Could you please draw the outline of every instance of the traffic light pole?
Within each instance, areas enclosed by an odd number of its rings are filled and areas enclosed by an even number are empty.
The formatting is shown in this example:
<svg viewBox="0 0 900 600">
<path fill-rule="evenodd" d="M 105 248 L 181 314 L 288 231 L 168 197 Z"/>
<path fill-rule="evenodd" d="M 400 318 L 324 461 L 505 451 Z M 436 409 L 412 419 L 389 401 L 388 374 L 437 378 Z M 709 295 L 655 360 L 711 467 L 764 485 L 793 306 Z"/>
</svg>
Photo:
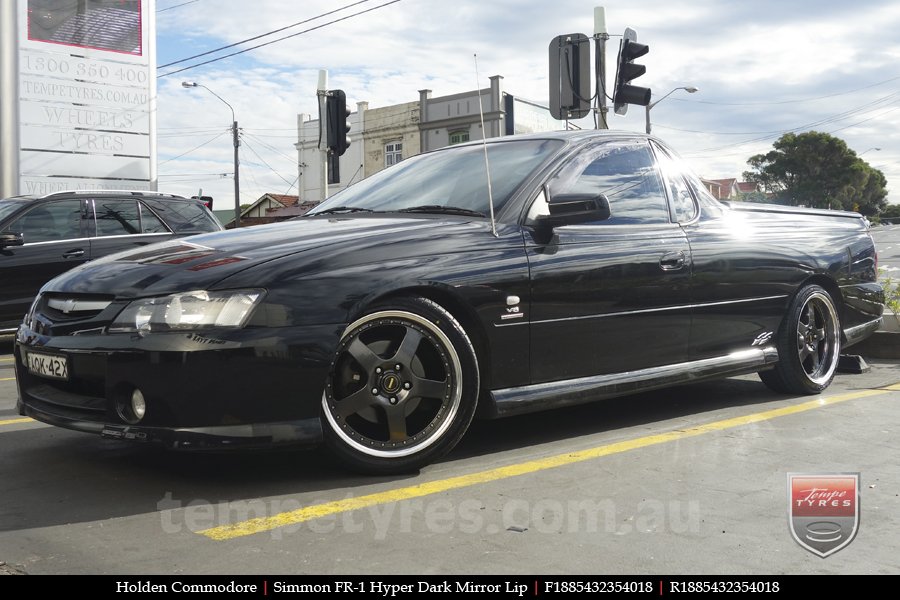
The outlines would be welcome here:
<svg viewBox="0 0 900 600">
<path fill-rule="evenodd" d="M 595 66 L 596 70 L 596 80 L 597 113 L 595 121 L 597 129 L 609 129 L 607 118 L 608 109 L 606 100 L 606 44 L 610 37 L 607 31 L 605 21 L 605 7 L 594 7 L 594 38 L 596 42 Z"/>
<path fill-rule="evenodd" d="M 319 140 L 318 147 L 321 152 L 322 172 L 322 187 L 323 191 L 322 200 L 328 199 L 328 140 L 327 117 L 327 84 L 328 74 L 327 70 L 321 69 L 318 74 L 317 97 L 319 105 Z"/>
</svg>

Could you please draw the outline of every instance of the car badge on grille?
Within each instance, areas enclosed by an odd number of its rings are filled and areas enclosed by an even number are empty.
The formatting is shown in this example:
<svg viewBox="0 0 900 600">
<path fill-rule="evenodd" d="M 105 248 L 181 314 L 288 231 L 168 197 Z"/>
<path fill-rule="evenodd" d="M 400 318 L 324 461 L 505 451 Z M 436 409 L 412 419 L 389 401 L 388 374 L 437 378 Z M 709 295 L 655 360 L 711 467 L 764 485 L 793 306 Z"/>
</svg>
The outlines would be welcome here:
<svg viewBox="0 0 900 600">
<path fill-rule="evenodd" d="M 107 307 L 111 302 L 103 300 L 80 300 L 71 298 L 65 299 L 52 298 L 47 301 L 48 306 L 65 314 L 82 311 L 101 311 Z"/>
</svg>

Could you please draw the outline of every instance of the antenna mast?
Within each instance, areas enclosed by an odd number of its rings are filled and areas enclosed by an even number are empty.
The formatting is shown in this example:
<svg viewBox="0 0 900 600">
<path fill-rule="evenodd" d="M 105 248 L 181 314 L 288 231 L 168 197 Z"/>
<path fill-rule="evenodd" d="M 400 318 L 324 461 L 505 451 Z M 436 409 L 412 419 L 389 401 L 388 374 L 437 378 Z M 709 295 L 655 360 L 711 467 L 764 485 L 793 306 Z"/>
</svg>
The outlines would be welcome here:
<svg viewBox="0 0 900 600">
<path fill-rule="evenodd" d="M 476 91 L 478 95 L 481 126 L 484 155 L 487 178 L 487 187 L 490 212 L 491 232 L 494 237 L 499 237 L 496 226 L 493 203 L 491 178 L 486 139 L 486 130 L 484 124 L 484 116 L 481 90 L 479 81 L 480 79 L 478 71 L 477 54 L 473 54 L 476 76 Z"/>
</svg>

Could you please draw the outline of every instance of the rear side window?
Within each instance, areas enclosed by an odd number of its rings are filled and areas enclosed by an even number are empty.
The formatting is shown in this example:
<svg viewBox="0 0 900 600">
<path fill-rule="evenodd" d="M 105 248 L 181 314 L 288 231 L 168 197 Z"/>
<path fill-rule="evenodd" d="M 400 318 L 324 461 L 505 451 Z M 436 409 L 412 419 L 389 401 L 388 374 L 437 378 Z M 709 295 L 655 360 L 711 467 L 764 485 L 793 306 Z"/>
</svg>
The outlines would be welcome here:
<svg viewBox="0 0 900 600">
<path fill-rule="evenodd" d="M 146 204 L 176 233 L 199 233 L 217 231 L 221 228 L 213 215 L 199 201 L 186 201 L 145 199 Z"/>
<path fill-rule="evenodd" d="M 96 221 L 96 235 L 101 237 L 155 233 L 168 233 L 166 227 L 154 213 L 145 207 L 136 199 L 112 198 L 101 198 L 94 199 L 94 206 Z"/>
<path fill-rule="evenodd" d="M 97 229 L 97 236 L 128 235 L 141 233 L 140 219 L 137 202 L 133 200 L 107 199 L 96 199 L 95 204 L 95 209 Z"/>
<path fill-rule="evenodd" d="M 666 149 L 654 144 L 660 162 L 664 172 L 666 181 L 668 186 L 674 220 L 679 223 L 689 222 L 697 216 L 697 210 L 692 195 L 683 175 L 683 168 L 679 161 L 669 153 Z"/>
</svg>

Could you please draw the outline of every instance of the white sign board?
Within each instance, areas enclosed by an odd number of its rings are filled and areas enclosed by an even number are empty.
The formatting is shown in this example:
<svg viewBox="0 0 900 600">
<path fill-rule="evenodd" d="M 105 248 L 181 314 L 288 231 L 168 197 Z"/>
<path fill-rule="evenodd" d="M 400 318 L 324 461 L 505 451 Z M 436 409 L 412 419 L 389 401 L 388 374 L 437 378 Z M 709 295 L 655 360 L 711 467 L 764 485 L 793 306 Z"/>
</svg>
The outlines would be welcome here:
<svg viewBox="0 0 900 600">
<path fill-rule="evenodd" d="M 18 0 L 19 49 L 20 191 L 26 194 L 40 194 L 73 189 L 156 189 L 155 140 L 155 0 Z"/>
</svg>

